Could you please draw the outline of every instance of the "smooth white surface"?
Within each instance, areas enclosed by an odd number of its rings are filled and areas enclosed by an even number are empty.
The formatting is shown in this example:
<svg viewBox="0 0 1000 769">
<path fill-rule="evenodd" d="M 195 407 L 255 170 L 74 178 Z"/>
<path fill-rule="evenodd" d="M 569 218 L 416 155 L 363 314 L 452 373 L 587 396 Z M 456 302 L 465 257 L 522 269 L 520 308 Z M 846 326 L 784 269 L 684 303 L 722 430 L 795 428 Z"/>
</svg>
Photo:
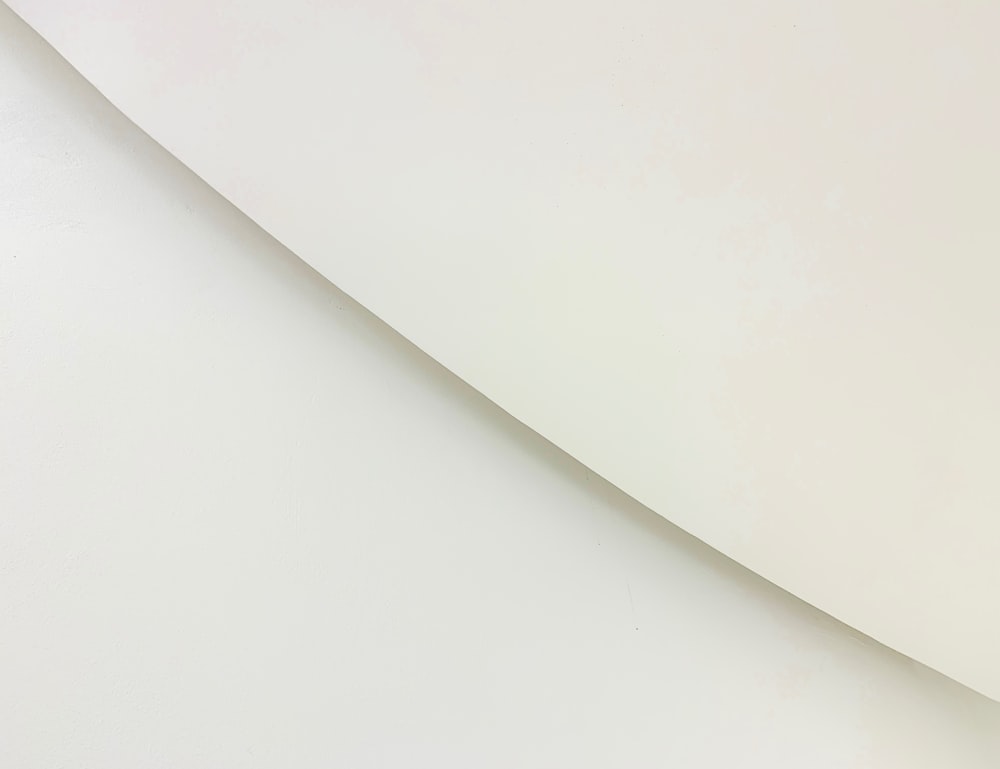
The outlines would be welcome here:
<svg viewBox="0 0 1000 769">
<path fill-rule="evenodd" d="M 266 236 L 122 118 L 30 32 L 0 11 L 0 727 L 0 766 L 11 767 L 425 766 L 430 767 L 685 767 L 995 769 L 1000 755 L 1000 706 L 871 642 L 737 566 L 615 490 L 433 363 Z"/>
<path fill-rule="evenodd" d="M 257 222 L 376 314 L 512 414 L 672 521 L 812 603 L 892 646 L 988 693 L 1000 697 L 1000 532 L 998 303 L 1000 220 L 996 214 L 1000 124 L 1000 3 L 822 2 L 497 2 L 493 0 L 340 2 L 240 0 L 11 0 L 11 4 L 135 121 Z"/>
</svg>

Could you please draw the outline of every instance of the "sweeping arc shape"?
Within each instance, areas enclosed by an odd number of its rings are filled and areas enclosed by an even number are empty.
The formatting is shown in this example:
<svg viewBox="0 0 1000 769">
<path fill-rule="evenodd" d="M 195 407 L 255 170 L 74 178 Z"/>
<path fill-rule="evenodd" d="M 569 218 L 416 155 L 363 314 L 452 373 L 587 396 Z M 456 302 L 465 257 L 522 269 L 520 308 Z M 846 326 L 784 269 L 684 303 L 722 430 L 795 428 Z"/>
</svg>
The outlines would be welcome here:
<svg viewBox="0 0 1000 769">
<path fill-rule="evenodd" d="M 496 403 L 648 506 L 758 573 L 860 630 L 996 699 L 1000 694 L 1000 482 L 998 478 L 1000 217 L 996 216 L 1000 170 L 1000 68 L 999 5 L 852 1 L 839 4 L 628 2 L 338 2 L 237 0 L 9 0 L 10 5 L 130 118 L 260 225 L 372 311 Z"/>
</svg>

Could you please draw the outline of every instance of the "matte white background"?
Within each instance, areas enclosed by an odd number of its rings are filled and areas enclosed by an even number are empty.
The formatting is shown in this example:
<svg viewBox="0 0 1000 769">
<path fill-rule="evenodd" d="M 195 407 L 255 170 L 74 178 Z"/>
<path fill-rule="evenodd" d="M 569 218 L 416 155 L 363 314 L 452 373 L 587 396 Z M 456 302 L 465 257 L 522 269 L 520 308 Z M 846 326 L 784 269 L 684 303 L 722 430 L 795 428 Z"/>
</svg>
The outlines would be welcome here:
<svg viewBox="0 0 1000 769">
<path fill-rule="evenodd" d="M 454 378 L 280 247 L 123 119 L 27 29 L 0 12 L 0 598 L 0 764 L 6 767 L 432 766 L 437 767 L 685 767 L 995 769 L 1000 758 L 1000 706 L 852 632 L 724 558 L 624 496 Z"/>
<path fill-rule="evenodd" d="M 664 516 L 756 571 L 866 633 L 994 697 L 1000 698 L 1000 558 L 1000 443 L 1000 356 L 997 351 L 1000 221 L 996 215 L 1000 114 L 1000 3 L 939 0 L 767 0 L 760 2 L 665 0 L 419 0 L 285 0 L 278 9 L 272 0 L 8 0 L 131 118 L 273 235 L 408 338 L 522 421 Z"/>
</svg>

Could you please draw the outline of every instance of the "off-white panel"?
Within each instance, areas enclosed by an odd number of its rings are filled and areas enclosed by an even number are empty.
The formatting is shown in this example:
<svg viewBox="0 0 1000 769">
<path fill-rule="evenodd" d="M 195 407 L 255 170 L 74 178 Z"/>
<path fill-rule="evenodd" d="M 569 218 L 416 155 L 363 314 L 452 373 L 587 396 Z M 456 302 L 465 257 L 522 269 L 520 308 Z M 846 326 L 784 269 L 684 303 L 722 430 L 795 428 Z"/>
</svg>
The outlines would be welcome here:
<svg viewBox="0 0 1000 769">
<path fill-rule="evenodd" d="M 305 0 L 13 0 L 9 3 L 131 118 L 295 253 L 495 402 L 648 506 L 749 567 L 872 636 L 995 697 L 1000 695 L 1000 492 L 998 327 L 1000 128 L 1000 5 L 989 2 L 739 2 L 495 0 L 320 2 Z"/>
</svg>

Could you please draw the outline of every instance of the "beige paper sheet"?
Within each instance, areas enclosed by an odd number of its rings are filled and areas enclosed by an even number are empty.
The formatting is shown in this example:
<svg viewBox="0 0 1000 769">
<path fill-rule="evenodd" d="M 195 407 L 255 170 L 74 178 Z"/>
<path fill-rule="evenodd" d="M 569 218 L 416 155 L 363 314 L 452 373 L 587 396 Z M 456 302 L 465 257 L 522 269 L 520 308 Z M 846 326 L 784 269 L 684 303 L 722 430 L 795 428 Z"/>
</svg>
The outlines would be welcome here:
<svg viewBox="0 0 1000 769">
<path fill-rule="evenodd" d="M 998 282 L 1000 275 L 1000 99 L 1000 5 L 992 3 L 609 2 L 336 2 L 237 0 L 8 0 L 13 7 L 135 122 L 303 259 L 491 399 L 639 500 L 745 565 L 833 615 L 994 698 L 1000 697 L 1000 544 Z"/>
</svg>

